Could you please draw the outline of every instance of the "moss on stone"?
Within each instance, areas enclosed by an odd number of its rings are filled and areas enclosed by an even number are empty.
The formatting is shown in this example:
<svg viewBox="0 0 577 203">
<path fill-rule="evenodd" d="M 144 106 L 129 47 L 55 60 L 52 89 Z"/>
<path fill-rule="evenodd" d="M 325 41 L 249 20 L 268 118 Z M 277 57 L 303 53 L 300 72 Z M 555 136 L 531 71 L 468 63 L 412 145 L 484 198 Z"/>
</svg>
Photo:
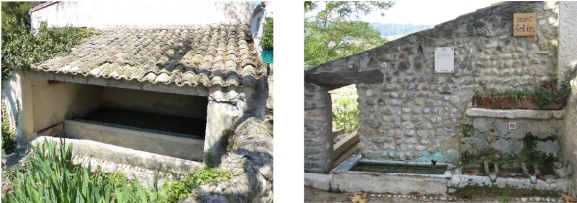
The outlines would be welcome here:
<svg viewBox="0 0 577 203">
<path fill-rule="evenodd" d="M 463 137 L 471 137 L 474 133 L 474 126 L 471 124 L 463 124 L 462 123 L 461 128 L 463 135 Z"/>
<path fill-rule="evenodd" d="M 413 54 L 414 53 L 412 48 L 408 47 L 406 47 L 402 49 L 402 51 L 408 54 Z"/>
<path fill-rule="evenodd" d="M 422 69 L 422 63 L 421 62 L 417 62 L 414 64 L 415 68 L 415 69 L 420 70 Z"/>
<path fill-rule="evenodd" d="M 401 61 L 398 66 L 399 70 L 406 70 L 410 68 L 410 63 L 407 61 Z"/>
</svg>

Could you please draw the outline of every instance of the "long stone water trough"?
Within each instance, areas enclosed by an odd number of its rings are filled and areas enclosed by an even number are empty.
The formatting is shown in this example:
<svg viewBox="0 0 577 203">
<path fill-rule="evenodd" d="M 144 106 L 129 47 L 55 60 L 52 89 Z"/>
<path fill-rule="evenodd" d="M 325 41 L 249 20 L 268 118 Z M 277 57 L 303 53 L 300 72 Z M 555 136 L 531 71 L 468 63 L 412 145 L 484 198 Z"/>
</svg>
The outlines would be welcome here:
<svg viewBox="0 0 577 203">
<path fill-rule="evenodd" d="M 570 180 L 567 178 L 552 178 L 544 180 L 521 177 L 508 177 L 504 178 L 500 177 L 493 178 L 486 175 L 472 175 L 463 173 L 463 168 L 450 163 L 435 163 L 381 160 L 364 160 L 361 154 L 355 154 L 346 160 L 328 174 L 328 189 L 332 191 L 338 191 L 351 192 L 362 191 L 376 193 L 408 194 L 412 193 L 427 194 L 442 194 L 453 193 L 460 188 L 472 186 L 508 188 L 518 190 L 534 190 L 567 193 Z M 309 182 L 314 182 L 311 174 L 307 174 Z M 320 185 L 312 183 L 310 185 L 314 187 Z"/>
</svg>

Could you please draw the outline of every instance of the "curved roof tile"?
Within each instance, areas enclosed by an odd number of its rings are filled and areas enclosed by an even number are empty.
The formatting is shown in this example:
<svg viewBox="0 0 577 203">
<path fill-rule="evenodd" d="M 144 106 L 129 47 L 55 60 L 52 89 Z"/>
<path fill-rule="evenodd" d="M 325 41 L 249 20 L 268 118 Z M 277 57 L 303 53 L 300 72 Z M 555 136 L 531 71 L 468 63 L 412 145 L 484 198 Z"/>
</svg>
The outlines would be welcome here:
<svg viewBox="0 0 577 203">
<path fill-rule="evenodd" d="M 178 28 L 162 29 L 156 28 L 142 29 L 128 28 L 104 30 L 100 30 L 101 34 L 90 37 L 81 44 L 72 49 L 68 54 L 31 65 L 32 70 L 76 75 L 80 74 L 86 77 L 99 77 L 130 81 L 135 79 L 141 82 L 173 84 L 179 86 L 191 86 L 202 85 L 207 87 L 216 85 L 225 86 L 254 85 L 257 79 L 266 74 L 266 70 L 251 43 L 248 26 L 239 24 L 222 24 L 218 25 L 197 26 L 188 28 Z"/>
</svg>

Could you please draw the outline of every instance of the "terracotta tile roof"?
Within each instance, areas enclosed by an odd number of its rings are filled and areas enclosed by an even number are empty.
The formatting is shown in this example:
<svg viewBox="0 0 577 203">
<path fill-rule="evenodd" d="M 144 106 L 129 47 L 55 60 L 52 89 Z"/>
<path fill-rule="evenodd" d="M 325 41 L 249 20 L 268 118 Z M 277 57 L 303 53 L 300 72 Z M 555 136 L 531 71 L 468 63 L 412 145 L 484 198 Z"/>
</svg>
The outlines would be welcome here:
<svg viewBox="0 0 577 203">
<path fill-rule="evenodd" d="M 31 65 L 31 70 L 78 75 L 79 74 L 89 77 L 97 77 L 112 78 L 118 80 L 136 80 L 142 82 L 174 84 L 180 86 L 196 86 L 200 84 L 208 87 L 213 85 L 228 86 L 247 86 L 254 85 L 260 77 L 267 74 L 266 70 L 254 48 L 248 25 L 222 25 L 216 25 L 163 29 L 156 28 L 146 29 L 117 29 L 101 30 L 101 34 L 90 37 L 66 55 L 50 59 L 46 61 Z"/>
<path fill-rule="evenodd" d="M 58 1 L 48 1 L 37 5 L 29 10 L 29 13 L 36 12 L 34 11 L 40 10 L 56 3 L 58 3 Z"/>
</svg>

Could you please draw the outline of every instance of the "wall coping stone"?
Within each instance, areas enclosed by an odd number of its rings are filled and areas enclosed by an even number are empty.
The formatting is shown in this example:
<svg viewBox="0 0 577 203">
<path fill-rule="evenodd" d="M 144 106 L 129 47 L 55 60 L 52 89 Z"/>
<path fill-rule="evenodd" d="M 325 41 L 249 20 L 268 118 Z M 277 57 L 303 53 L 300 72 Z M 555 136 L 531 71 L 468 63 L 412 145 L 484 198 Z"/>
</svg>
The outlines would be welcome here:
<svg viewBox="0 0 577 203">
<path fill-rule="evenodd" d="M 544 120 L 549 119 L 562 119 L 564 115 L 564 110 L 524 110 L 516 109 L 508 110 L 496 109 L 474 108 L 470 108 L 466 110 L 465 115 L 471 117 L 483 117 L 504 118 L 508 118 L 513 119 L 517 118 L 536 119 Z"/>
</svg>

